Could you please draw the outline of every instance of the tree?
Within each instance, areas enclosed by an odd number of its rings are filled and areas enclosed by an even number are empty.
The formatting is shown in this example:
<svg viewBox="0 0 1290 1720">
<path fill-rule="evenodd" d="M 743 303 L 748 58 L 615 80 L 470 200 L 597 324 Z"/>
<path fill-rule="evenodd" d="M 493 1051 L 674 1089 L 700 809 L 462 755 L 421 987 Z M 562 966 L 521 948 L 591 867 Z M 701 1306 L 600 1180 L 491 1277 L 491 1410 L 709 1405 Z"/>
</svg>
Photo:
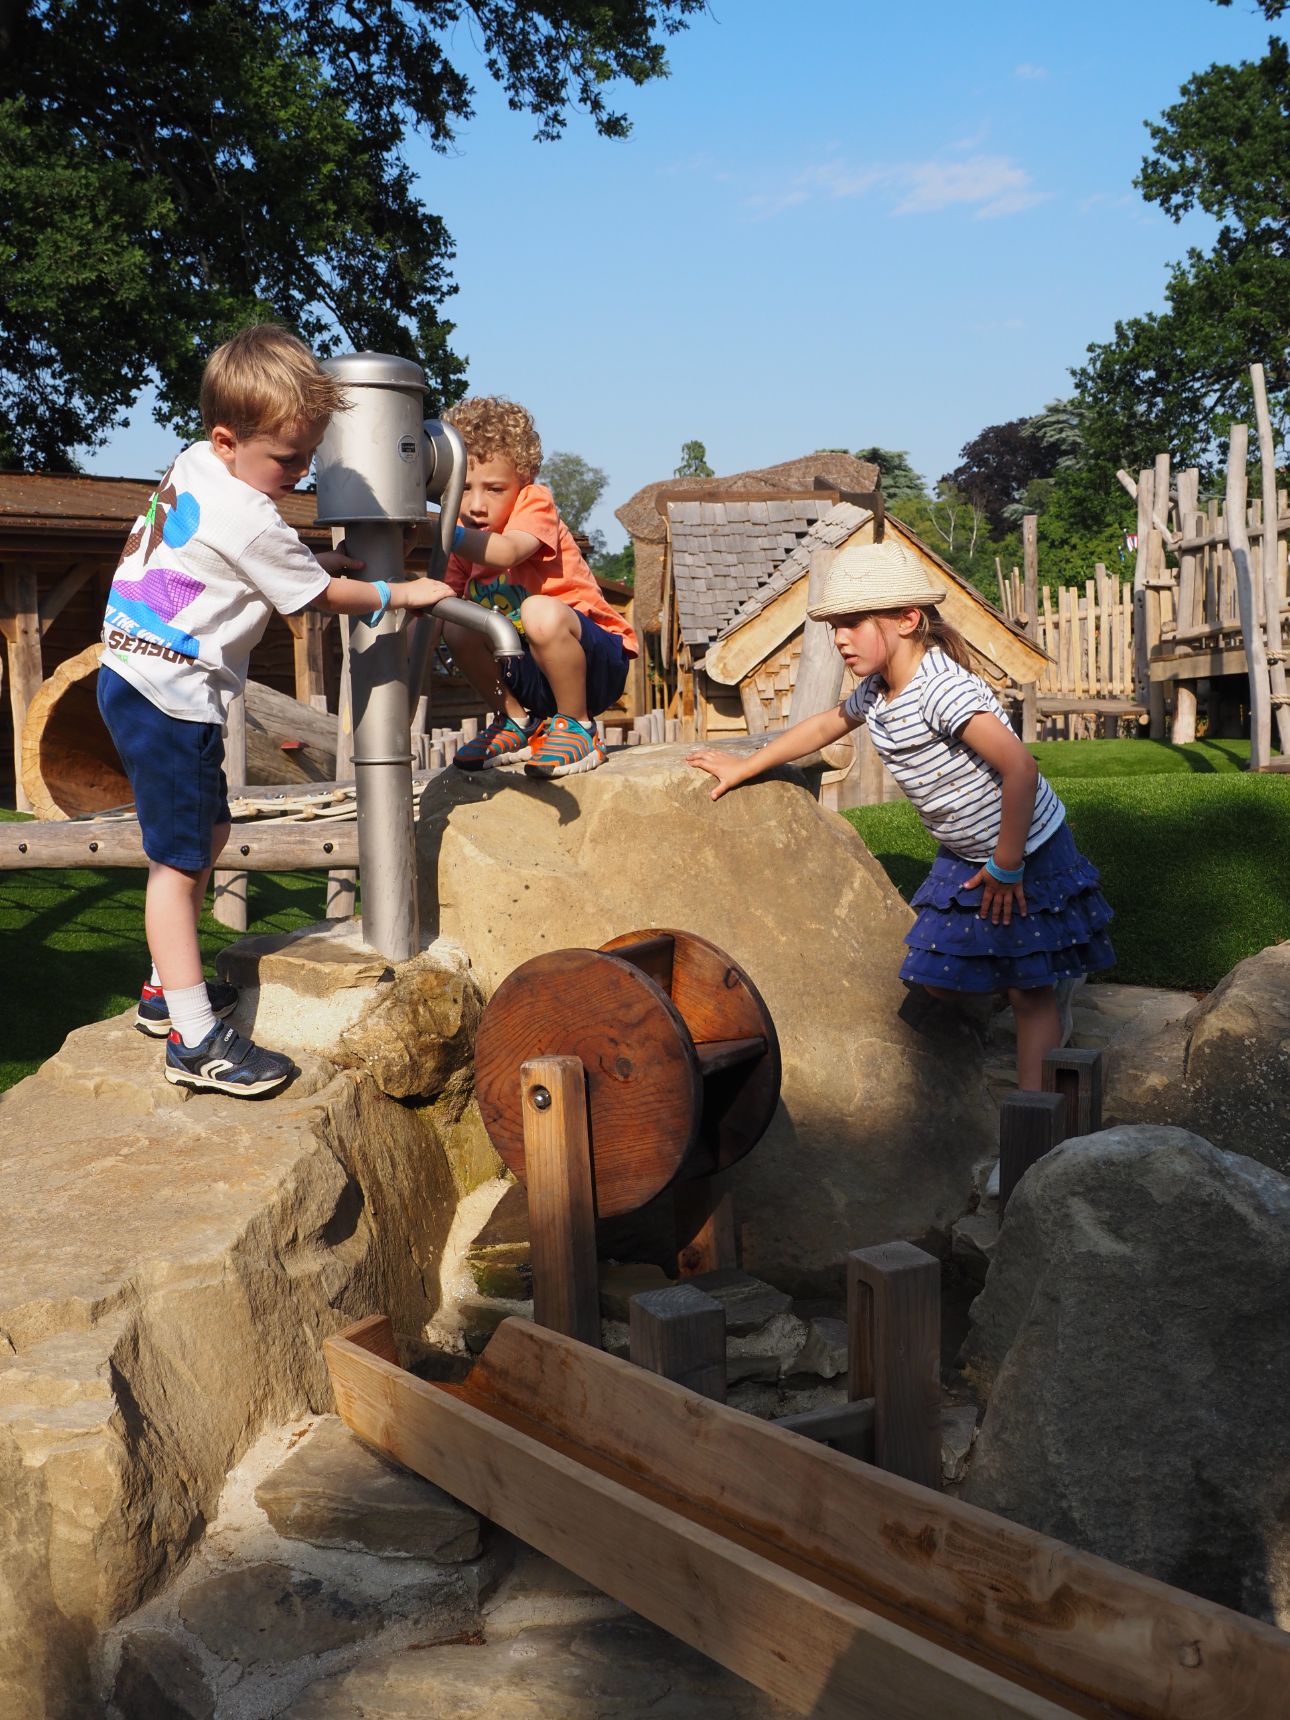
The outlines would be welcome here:
<svg viewBox="0 0 1290 1720">
<path fill-rule="evenodd" d="M 1221 224 L 1217 239 L 1208 253 L 1193 247 L 1169 274 L 1165 311 L 1116 323 L 1111 340 L 1088 348 L 1088 361 L 1074 372 L 1081 402 L 1087 408 L 1086 437 L 1090 452 L 1110 465 L 1143 466 L 1161 449 L 1169 448 L 1178 460 L 1212 470 L 1229 423 L 1251 411 L 1248 365 L 1254 359 L 1265 365 L 1275 425 L 1285 428 L 1290 372 L 1290 153 L 1290 55 L 1284 42 L 1272 39 L 1262 60 L 1211 66 L 1184 84 L 1179 102 L 1148 128 L 1154 145 L 1135 184 L 1176 222 L 1198 206 Z M 1284 9 L 1278 0 L 1263 0 L 1263 11 L 1273 19 Z"/>
<path fill-rule="evenodd" d="M 472 111 L 473 87 L 447 56 L 461 0 L 288 0 L 264 10 L 253 0 L 114 0 L 7 0 L 0 10 L 0 399 L 0 456 L 44 467 L 66 463 L 72 445 L 101 443 L 155 374 L 165 418 L 189 429 L 202 362 L 215 344 L 251 320 L 272 316 L 294 328 L 321 353 L 368 346 L 419 359 L 432 384 L 430 411 L 460 392 L 465 374 L 440 308 L 451 293 L 452 242 L 442 222 L 418 201 L 402 150 L 411 128 L 445 151 Z M 571 106 L 584 108 L 601 134 L 620 138 L 629 126 L 605 93 L 615 77 L 639 84 L 667 74 L 662 38 L 682 27 L 704 0 L 475 0 L 468 17 L 512 108 L 534 114 L 539 138 L 556 137 Z"/>
<path fill-rule="evenodd" d="M 681 462 L 674 471 L 674 476 L 682 478 L 714 477 L 713 469 L 707 463 L 706 449 L 702 441 L 692 440 L 683 443 L 681 453 Z"/>
<path fill-rule="evenodd" d="M 875 446 L 854 451 L 854 458 L 877 466 L 880 472 L 882 493 L 886 502 L 891 505 L 926 496 L 926 481 L 912 468 L 907 451 L 900 451 Z"/>
<path fill-rule="evenodd" d="M 573 533 L 585 533 L 588 518 L 603 494 L 608 481 L 607 475 L 602 469 L 592 466 L 576 453 L 556 452 L 545 458 L 539 477 L 551 490 L 562 519 Z"/>
<path fill-rule="evenodd" d="M 1010 508 L 1020 501 L 1032 480 L 1052 476 L 1059 454 L 1050 446 L 1046 446 L 1030 429 L 1030 421 L 1019 417 L 1006 423 L 988 426 L 961 448 L 961 464 L 942 478 L 937 490 L 951 489 L 982 510 L 995 534 L 1007 529 Z"/>
<path fill-rule="evenodd" d="M 593 560 L 594 570 L 601 578 L 618 581 L 629 586 L 634 586 L 635 571 L 634 544 L 629 538 L 625 545 L 616 552 L 603 551 Z"/>
</svg>

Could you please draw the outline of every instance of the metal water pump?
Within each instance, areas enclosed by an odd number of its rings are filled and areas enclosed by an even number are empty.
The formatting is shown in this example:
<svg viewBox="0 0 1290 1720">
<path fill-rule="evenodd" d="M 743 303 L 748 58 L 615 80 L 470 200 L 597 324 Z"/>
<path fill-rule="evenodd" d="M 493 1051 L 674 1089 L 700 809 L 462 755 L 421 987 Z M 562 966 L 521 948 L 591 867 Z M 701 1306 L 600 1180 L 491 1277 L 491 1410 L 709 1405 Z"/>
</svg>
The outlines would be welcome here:
<svg viewBox="0 0 1290 1720">
<path fill-rule="evenodd" d="M 441 579 L 451 550 L 465 484 L 467 451 L 453 426 L 422 418 L 426 379 L 419 365 L 396 356 L 367 352 L 329 359 L 323 367 L 343 383 L 351 408 L 334 416 L 316 455 L 318 523 L 343 528 L 349 553 L 364 563 L 364 577 L 396 583 L 404 578 L 404 530 L 427 520 L 427 499 L 440 503 L 428 573 Z M 410 725 L 437 622 L 445 619 L 487 634 L 495 658 L 521 655 L 523 646 L 512 624 L 496 612 L 459 599 L 446 599 L 417 619 L 410 663 L 404 611 L 389 610 L 374 627 L 358 617 L 348 620 L 359 867 L 363 886 L 363 941 L 392 962 L 406 961 L 418 952 L 420 939 L 414 851 Z"/>
</svg>

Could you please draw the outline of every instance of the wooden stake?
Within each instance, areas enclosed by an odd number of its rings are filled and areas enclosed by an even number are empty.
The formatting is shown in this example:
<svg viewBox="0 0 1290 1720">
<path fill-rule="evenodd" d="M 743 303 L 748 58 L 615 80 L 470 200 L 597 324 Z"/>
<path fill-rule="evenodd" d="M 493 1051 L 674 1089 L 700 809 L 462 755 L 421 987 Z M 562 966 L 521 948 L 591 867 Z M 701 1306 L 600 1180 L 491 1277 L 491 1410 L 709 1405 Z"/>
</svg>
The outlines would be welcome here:
<svg viewBox="0 0 1290 1720">
<path fill-rule="evenodd" d="M 874 1462 L 881 1468 L 931 1488 L 940 1487 L 940 1268 L 938 1260 L 907 1242 L 896 1242 L 851 1252 L 847 1258 L 849 1399 L 874 1399 Z"/>
<path fill-rule="evenodd" d="M 1042 1061 L 1043 1092 L 1060 1094 L 1066 1101 L 1064 1138 L 1086 1135 L 1101 1129 L 1105 1057 L 1101 1050 L 1067 1047 L 1048 1052 Z"/>
<path fill-rule="evenodd" d="M 1250 692 L 1251 771 L 1265 770 L 1270 762 L 1271 730 L 1271 708 L 1267 657 L 1262 629 L 1258 625 L 1246 514 L 1246 472 L 1248 457 L 1248 426 L 1233 424 L 1230 433 L 1226 502 L 1228 539 L 1234 567 L 1240 624 L 1248 669 Z"/>
<path fill-rule="evenodd" d="M 1290 754 L 1290 704 L 1287 693 L 1288 681 L 1282 650 L 1279 550 L 1277 531 L 1279 507 L 1276 486 L 1275 449 L 1263 365 L 1253 363 L 1251 371 L 1260 455 L 1263 533 L 1260 553 L 1265 624 L 1265 647 L 1268 655 L 1270 683 L 1280 751 L 1284 755 Z"/>
<path fill-rule="evenodd" d="M 600 1343 L 599 1293 L 595 1235 L 596 1214 L 588 1126 L 585 1070 L 579 1057 L 534 1058 L 521 1065 L 520 1076 L 535 1321 L 598 1348 Z"/>
<path fill-rule="evenodd" d="M 1061 1093 L 1024 1091 L 1007 1095 L 1000 1107 L 1000 1177 L 999 1210 L 1002 1219 L 1012 1192 L 1026 1170 L 1066 1137 L 1067 1099 Z"/>
<path fill-rule="evenodd" d="M 244 932 L 248 923 L 248 873 L 244 870 L 216 870 L 212 879 L 212 914 L 217 922 L 231 929 Z M 245 787 L 247 773 L 246 750 L 246 714 L 245 691 L 238 693 L 230 702 L 225 729 L 225 773 L 230 792 Z"/>
<path fill-rule="evenodd" d="M 1037 515 L 1030 514 L 1023 517 L 1022 529 L 1024 580 L 1025 629 L 1027 636 L 1034 640 L 1039 640 L 1037 545 Z M 1038 739 L 1038 710 L 1037 687 L 1032 681 L 1022 687 L 1022 742 L 1033 743 Z"/>
<path fill-rule="evenodd" d="M 722 1304 L 693 1285 L 681 1284 L 670 1288 L 636 1294 L 629 1303 L 630 1359 L 634 1364 L 674 1381 L 707 1398 L 724 1403 L 726 1396 L 726 1314 Z"/>
</svg>

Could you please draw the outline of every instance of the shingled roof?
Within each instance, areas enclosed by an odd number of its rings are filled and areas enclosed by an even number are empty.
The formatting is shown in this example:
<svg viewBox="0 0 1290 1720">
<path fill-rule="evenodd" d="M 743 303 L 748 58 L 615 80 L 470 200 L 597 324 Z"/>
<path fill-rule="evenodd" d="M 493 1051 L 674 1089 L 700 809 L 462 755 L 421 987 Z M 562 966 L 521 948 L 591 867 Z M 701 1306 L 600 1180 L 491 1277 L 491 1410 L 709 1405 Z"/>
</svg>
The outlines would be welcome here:
<svg viewBox="0 0 1290 1720">
<path fill-rule="evenodd" d="M 727 477 L 699 478 L 673 478 L 649 484 L 634 494 L 614 515 L 634 540 L 662 543 L 667 534 L 658 499 L 669 491 L 684 492 L 686 496 L 743 492 L 810 491 L 819 479 L 835 490 L 866 493 L 879 489 L 878 466 L 838 451 L 820 451 L 767 468 L 743 471 Z"/>
<path fill-rule="evenodd" d="M 667 518 L 670 529 L 672 582 L 681 638 L 699 657 L 738 611 L 761 592 L 824 515 L 837 511 L 829 493 L 781 499 L 760 499 L 755 495 L 708 501 L 691 500 L 668 503 Z"/>
<path fill-rule="evenodd" d="M 812 551 L 821 548 L 835 548 L 852 536 L 871 516 L 870 511 L 844 501 L 829 508 L 810 528 L 764 583 L 740 607 L 716 637 L 724 637 L 757 614 L 799 578 L 808 573 Z"/>
</svg>

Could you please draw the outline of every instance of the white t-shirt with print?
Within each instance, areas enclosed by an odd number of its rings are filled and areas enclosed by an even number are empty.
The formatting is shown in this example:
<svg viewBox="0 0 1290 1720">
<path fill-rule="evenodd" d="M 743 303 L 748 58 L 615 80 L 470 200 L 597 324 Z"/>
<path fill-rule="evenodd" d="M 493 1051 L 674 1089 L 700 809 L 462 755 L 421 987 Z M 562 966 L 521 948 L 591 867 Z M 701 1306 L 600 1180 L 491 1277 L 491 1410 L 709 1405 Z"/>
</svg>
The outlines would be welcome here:
<svg viewBox="0 0 1290 1720">
<path fill-rule="evenodd" d="M 1002 780 L 998 771 L 957 736 L 970 718 L 985 711 L 1009 726 L 1006 712 L 985 682 L 937 648 L 928 649 L 905 689 L 891 699 L 877 675 L 864 678 L 846 700 L 845 710 L 852 719 L 865 722 L 878 755 L 917 810 L 931 836 L 966 861 L 982 863 L 993 855 L 1002 815 Z M 1025 851 L 1029 855 L 1057 831 L 1065 817 L 1065 809 L 1049 783 L 1040 775 Z"/>
<path fill-rule="evenodd" d="M 244 687 L 249 657 L 275 610 L 288 615 L 303 609 L 327 587 L 330 576 L 279 513 L 273 501 L 228 471 L 207 441 L 186 448 L 169 469 L 126 542 L 107 600 L 102 664 L 122 676 L 163 712 L 184 720 L 224 723 L 230 700 Z"/>
</svg>

